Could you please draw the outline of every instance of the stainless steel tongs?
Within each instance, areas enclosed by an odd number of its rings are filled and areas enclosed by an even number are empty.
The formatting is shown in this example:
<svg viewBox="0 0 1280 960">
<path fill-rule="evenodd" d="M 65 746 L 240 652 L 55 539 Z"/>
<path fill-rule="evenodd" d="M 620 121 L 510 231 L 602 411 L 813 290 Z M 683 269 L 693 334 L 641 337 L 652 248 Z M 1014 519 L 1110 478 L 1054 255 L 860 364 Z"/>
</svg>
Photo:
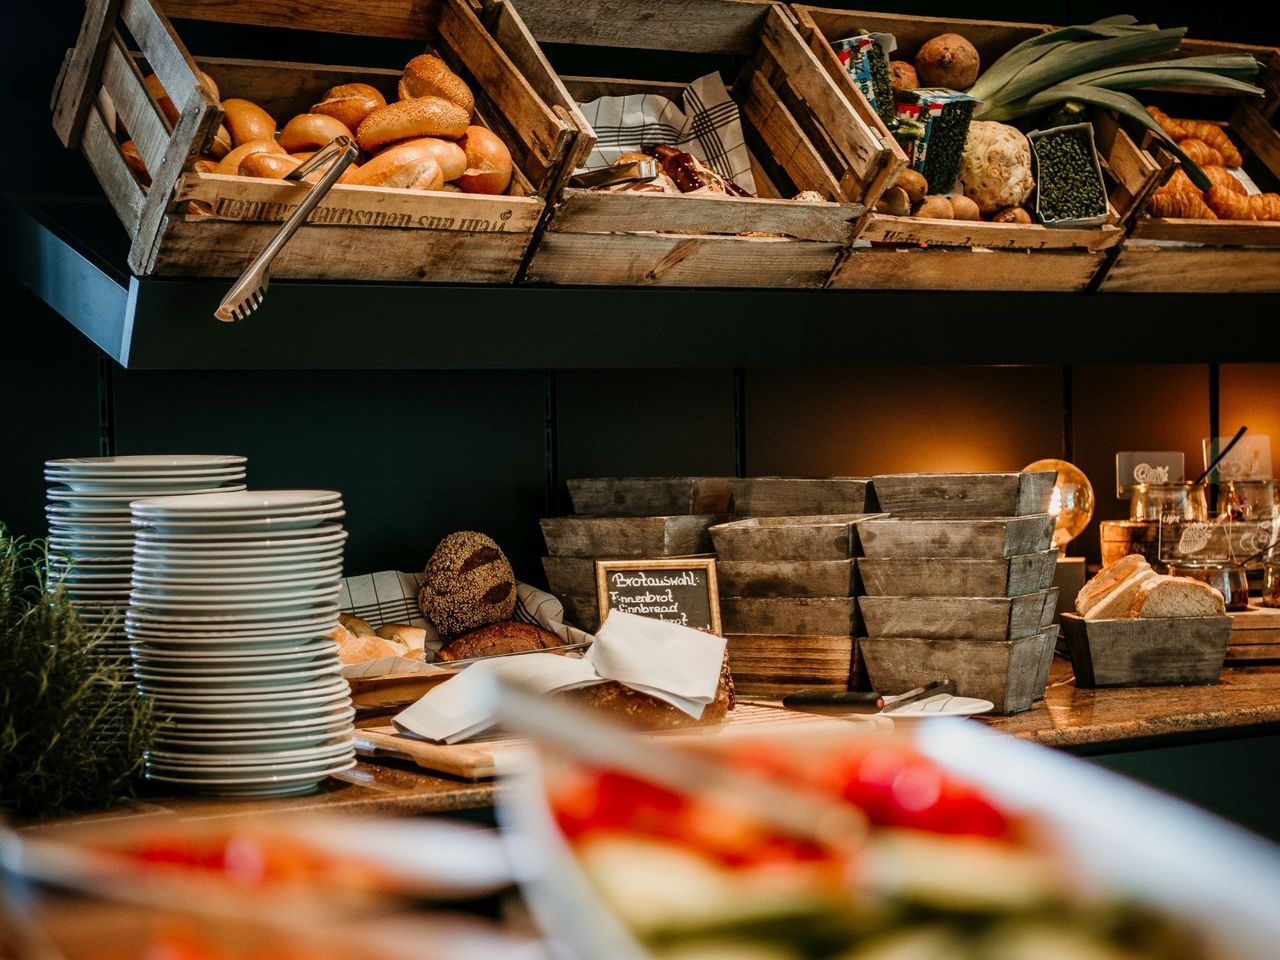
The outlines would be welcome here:
<svg viewBox="0 0 1280 960">
<path fill-rule="evenodd" d="M 217 319 L 224 322 L 233 322 L 245 319 L 262 304 L 269 282 L 269 267 L 288 241 L 359 154 L 357 144 L 347 136 L 338 136 L 287 175 L 284 179 L 299 181 L 327 164 L 328 168 L 320 179 L 302 199 L 294 211 L 282 224 L 279 230 L 242 274 L 223 299 L 214 314 Z"/>
</svg>

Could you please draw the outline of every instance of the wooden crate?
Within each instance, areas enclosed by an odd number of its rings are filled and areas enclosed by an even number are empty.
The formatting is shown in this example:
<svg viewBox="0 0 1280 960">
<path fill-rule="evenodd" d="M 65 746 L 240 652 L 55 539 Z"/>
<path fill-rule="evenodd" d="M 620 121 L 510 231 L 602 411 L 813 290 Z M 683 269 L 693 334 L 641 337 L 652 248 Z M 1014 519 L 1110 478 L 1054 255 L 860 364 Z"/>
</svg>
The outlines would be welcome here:
<svg viewBox="0 0 1280 960">
<path fill-rule="evenodd" d="M 1151 291 L 1280 293 L 1280 220 L 1266 222 L 1157 218 L 1139 214 L 1133 221 L 1133 228 L 1098 288 L 1104 292 L 1146 292 Z M 1223 124 L 1241 149 L 1249 168 L 1272 183 L 1259 184 L 1264 191 L 1275 190 L 1280 179 L 1280 134 L 1273 123 L 1280 104 L 1280 51 L 1276 48 L 1184 39 L 1176 56 L 1195 56 L 1227 52 L 1252 54 L 1264 64 L 1256 83 L 1266 90 L 1265 100 L 1237 97 L 1229 119 Z M 1148 132 L 1144 141 L 1154 161 L 1162 167 L 1162 181 L 1173 174 L 1177 160 Z M 1135 91 L 1141 100 L 1149 101 L 1142 91 Z M 1171 109 L 1170 114 L 1186 116 L 1183 112 Z M 1205 100 L 1188 101 L 1203 106 Z"/>
<path fill-rule="evenodd" d="M 734 477 L 640 477 L 636 478 L 589 478 L 569 479 L 567 483 L 574 512 L 580 516 L 643 516 L 689 514 L 710 514 L 727 515 L 732 512 Z"/>
<path fill-rule="evenodd" d="M 822 636 L 792 636 L 738 635 L 726 633 L 727 649 L 736 694 L 742 697 L 779 698 L 803 689 L 824 688 L 835 690 L 848 690 L 855 668 L 855 641 L 848 635 Z"/>
<path fill-rule="evenodd" d="M 857 595 L 856 567 L 853 559 L 817 561 L 788 560 L 738 561 L 718 560 L 716 566 L 721 597 L 789 597 L 798 598 L 821 597 L 848 597 Z"/>
<path fill-rule="evenodd" d="M 1065 614 L 1063 626 L 1077 685 L 1086 687 L 1216 683 L 1223 667 L 1232 620 L 1228 616 L 1191 618 L 1086 620 L 1074 614 Z"/>
<path fill-rule="evenodd" d="M 1226 653 L 1227 665 L 1246 665 L 1268 662 L 1280 661 L 1280 608 L 1251 606 L 1249 610 L 1226 614 L 1232 621 Z"/>
<path fill-rule="evenodd" d="M 536 283 L 740 287 L 820 287 L 852 238 L 867 196 L 877 196 L 890 156 L 855 106 L 822 71 L 782 5 L 738 0 L 687 0 L 667 14 L 641 4 L 632 9 L 607 0 L 521 0 L 521 10 L 538 40 L 582 47 L 622 47 L 709 55 L 677 82 L 597 77 L 564 77 L 567 88 L 582 103 L 605 95 L 654 94 L 680 102 L 687 82 L 731 61 L 738 76 L 722 71 L 734 100 L 739 104 L 759 199 L 652 195 L 565 189 L 531 259 L 526 279 Z M 823 200 L 801 203 L 789 199 L 800 191 L 815 191 Z"/>
<path fill-rule="evenodd" d="M 602 518 L 592 517 L 543 518 L 540 522 L 549 553 L 555 557 L 615 559 L 643 557 L 648 558 L 687 556 L 710 552 L 710 542 L 706 531 L 718 519 L 713 515 L 682 515 L 674 516 Z"/>
<path fill-rule="evenodd" d="M 1122 242 L 1125 224 L 1136 211 L 1135 204 L 1155 188 L 1161 168 L 1107 114 L 1094 116 L 1096 142 L 1110 190 L 1110 222 L 1098 227 L 1066 228 L 983 222 L 925 220 L 881 214 L 870 208 L 859 228 L 859 238 L 874 245 L 851 248 L 837 265 L 828 284 L 836 288 L 1059 291 L 1066 292 L 1085 290 L 1106 261 L 1107 250 Z M 832 41 L 853 35 L 859 29 L 894 34 L 898 43 L 893 58 L 912 60 L 922 43 L 941 33 L 952 32 L 965 36 L 977 47 L 984 68 L 1017 43 L 1050 28 L 1042 24 L 913 16 L 793 5 L 800 29 L 819 61 L 850 100 L 858 100 L 883 149 L 894 153 L 894 179 L 907 160 L 890 133 L 845 72 L 830 45 Z"/>
<path fill-rule="evenodd" d="M 929 557 L 963 559 L 986 559 L 1011 557 L 1046 551 L 1052 543 L 1053 517 L 1047 515 L 1025 517 L 978 519 L 871 519 L 859 524 L 859 538 L 865 555 L 872 558 L 905 559 Z"/>
<path fill-rule="evenodd" d="M 1042 633 L 1052 621 L 1056 610 L 1057 588 L 1015 597 L 861 597 L 858 603 L 868 634 L 877 637 L 911 637 L 927 639 L 968 638 L 978 640 L 1011 640 Z"/>
<path fill-rule="evenodd" d="M 1022 516 L 1047 513 L 1057 476 L 1056 471 L 1040 471 L 1032 473 L 926 473 L 884 475 L 873 478 L 872 483 L 879 508 L 896 518 L 957 518 Z"/>
<path fill-rule="evenodd" d="M 908 690 L 938 679 L 949 678 L 956 682 L 956 695 L 992 701 L 997 713 L 1010 714 L 1030 709 L 1035 700 L 1042 698 L 1053 650 L 1052 630 L 1019 639 L 999 641 L 962 638 L 948 639 L 863 637 L 858 640 L 859 657 L 875 690 L 892 693 Z"/>
<path fill-rule="evenodd" d="M 722 625 L 725 634 L 768 636 L 843 636 L 847 638 L 861 632 L 856 600 L 849 597 L 819 598 L 744 598 L 722 597 L 720 601 Z"/>
<path fill-rule="evenodd" d="M 198 78 L 197 67 L 209 72 L 226 98 L 244 97 L 262 105 L 282 124 L 320 99 L 335 84 L 362 80 L 393 98 L 403 64 L 397 59 L 387 69 L 190 56 L 168 17 L 304 30 L 321 30 L 420 40 L 467 80 L 476 96 L 476 122 L 492 128 L 511 149 L 517 172 L 506 197 L 336 185 L 271 266 L 277 278 L 345 278 L 366 280 L 513 282 L 551 194 L 590 147 L 590 136 L 573 117 L 576 111 L 517 14 L 504 0 L 491 5 L 482 24 L 466 0 L 400 0 L 267 3 L 262 0 L 90 0 L 77 47 L 69 53 L 54 98 L 54 126 L 66 146 L 82 148 L 132 240 L 128 265 L 139 275 L 237 276 L 268 241 L 309 188 L 284 181 L 200 173 L 192 165 L 209 146 L 223 116 L 220 104 Z M 180 113 L 170 125 L 142 82 L 145 71 L 154 72 Z M 152 181 L 145 189 L 126 167 L 119 144 L 127 137 L 134 141 Z"/>
<path fill-rule="evenodd" d="M 1055 549 L 1021 556 L 981 560 L 941 558 L 888 559 L 863 557 L 858 560 L 859 579 L 864 593 L 873 597 L 889 596 L 1014 597 L 1047 589 L 1053 585 L 1059 555 Z"/>
<path fill-rule="evenodd" d="M 857 528 L 862 521 L 884 515 L 876 514 L 844 514 L 846 515 L 753 518 L 716 525 L 710 528 L 709 533 L 719 561 L 835 561 L 847 559 L 859 555 Z"/>
</svg>

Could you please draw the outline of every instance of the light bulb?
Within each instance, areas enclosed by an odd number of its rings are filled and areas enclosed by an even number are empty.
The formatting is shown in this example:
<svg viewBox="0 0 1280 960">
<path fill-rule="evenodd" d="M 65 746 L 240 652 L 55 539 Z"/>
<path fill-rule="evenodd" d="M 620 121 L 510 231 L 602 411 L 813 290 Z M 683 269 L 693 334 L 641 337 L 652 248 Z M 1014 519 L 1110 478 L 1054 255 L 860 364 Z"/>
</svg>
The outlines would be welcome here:
<svg viewBox="0 0 1280 960">
<path fill-rule="evenodd" d="M 1048 508 L 1048 513 L 1055 518 L 1054 546 L 1061 551 L 1089 525 L 1094 513 L 1095 501 L 1093 488 L 1086 475 L 1076 466 L 1064 460 L 1049 458 L 1030 463 L 1022 472 L 1057 471 L 1057 477 Z"/>
</svg>

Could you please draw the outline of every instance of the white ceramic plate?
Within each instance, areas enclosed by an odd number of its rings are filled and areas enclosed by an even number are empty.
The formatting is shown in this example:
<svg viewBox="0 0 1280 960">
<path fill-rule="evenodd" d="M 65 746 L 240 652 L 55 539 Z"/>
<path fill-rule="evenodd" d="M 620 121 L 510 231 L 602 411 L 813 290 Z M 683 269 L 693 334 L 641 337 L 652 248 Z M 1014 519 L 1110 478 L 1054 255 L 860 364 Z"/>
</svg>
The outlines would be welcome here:
<svg viewBox="0 0 1280 960">
<path fill-rule="evenodd" d="M 340 677 L 342 665 L 335 655 L 321 660 L 274 667 L 253 666 L 247 669 L 242 666 L 217 669 L 206 667 L 195 669 L 175 669 L 150 663 L 134 665 L 135 676 L 144 687 L 177 691 L 184 688 L 214 692 L 239 686 L 263 688 L 285 684 L 317 683 Z"/>
<path fill-rule="evenodd" d="M 242 550 L 283 548 L 288 545 L 303 545 L 312 546 L 322 543 L 332 543 L 347 539 L 347 531 L 338 523 L 304 529 L 263 531 L 257 532 L 185 532 L 163 533 L 147 528 L 137 529 L 135 533 L 140 546 L 153 546 L 167 550 L 195 549 L 201 550 L 213 547 Z"/>
<path fill-rule="evenodd" d="M 217 768 L 230 766 L 249 767 L 271 765 L 274 769 L 306 768 L 317 762 L 327 761 L 341 754 L 352 755 L 356 739 L 351 735 L 335 737 L 332 742 L 310 747 L 288 748 L 222 755 L 208 752 L 192 752 L 155 749 L 148 751 L 148 761 L 154 765 L 167 765 Z"/>
<path fill-rule="evenodd" d="M 204 733 L 232 733 L 243 732 L 258 735 L 265 731 L 306 730 L 327 726 L 341 722 L 351 722 L 355 716 L 355 709 L 349 706 L 342 708 L 339 704 L 339 708 L 329 707 L 306 712 L 294 718 L 271 717 L 266 720 L 259 718 L 242 718 L 234 716 L 220 718 L 185 718 L 177 722 L 165 722 L 157 728 L 157 736 L 182 735 L 187 732 Z"/>
<path fill-rule="evenodd" d="M 245 476 L 243 470 L 200 478 L 184 479 L 158 477 L 142 478 L 121 481 L 92 478 L 67 478 L 56 482 L 63 483 L 71 492 L 90 494 L 127 494 L 129 501 L 154 494 L 173 495 L 221 491 L 224 487 L 243 488 Z"/>
<path fill-rule="evenodd" d="M 264 725 L 274 727 L 281 721 L 314 717 L 325 711 L 340 707 L 350 699 L 345 695 L 321 702 L 296 706 L 281 705 L 273 707 L 269 705 L 256 709 L 227 705 L 205 710 L 191 708 L 185 705 L 164 704 L 159 712 L 173 718 L 176 728 L 180 729 L 185 722 L 206 723 L 235 723 Z"/>
<path fill-rule="evenodd" d="M 317 642 L 324 635 L 312 629 L 289 631 L 283 630 L 276 634 L 217 635 L 205 634 L 154 634 L 140 635 L 134 625 L 128 625 L 121 632 L 139 647 L 139 653 L 154 661 L 167 658 L 174 660 L 197 657 L 202 654 L 216 658 L 239 658 L 258 655 L 265 657 L 279 655 L 283 652 L 294 651 L 301 645 Z"/>
<path fill-rule="evenodd" d="M 229 756 L 227 764 L 213 765 L 180 761 L 170 761 L 164 758 L 148 759 L 146 766 L 149 775 L 154 774 L 185 777 L 197 782 L 221 783 L 231 779 L 258 777 L 269 777 L 273 782 L 292 775 L 324 772 L 333 767 L 354 760 L 354 754 L 347 751 L 340 751 L 327 757 L 318 757 L 299 763 L 277 764 L 236 764 L 234 755 Z"/>
<path fill-rule="evenodd" d="M 317 772 L 272 777 L 260 776 L 226 779 L 200 779 L 148 771 L 147 776 L 154 781 L 204 789 L 221 795 L 248 796 L 285 796 L 311 792 L 322 782 L 330 776 L 353 768 L 357 761 L 353 758 L 342 763 L 323 768 Z"/>
<path fill-rule="evenodd" d="M 299 565 L 291 570 L 263 571 L 252 568 L 227 568 L 223 570 L 186 570 L 176 573 L 135 566 L 131 581 L 135 587 L 157 591 L 178 591 L 203 594 L 208 593 L 228 593 L 238 590 L 255 593 L 329 585 L 338 586 L 341 579 L 342 564 L 331 562 L 325 565 Z"/>
<path fill-rule="evenodd" d="M 254 752 L 277 749 L 297 749 L 322 745 L 338 738 L 354 735 L 354 725 L 347 723 L 325 729 L 289 734 L 277 737 L 247 737 L 243 735 L 200 737 L 196 735 L 163 739 L 157 737 L 155 742 L 178 753 L 197 754 L 216 752 L 223 755 L 242 752 Z"/>
<path fill-rule="evenodd" d="M 211 709 L 230 704 L 243 703 L 250 706 L 302 705 L 311 702 L 323 702 L 327 697 L 349 693 L 349 685 L 337 673 L 330 671 L 327 675 L 298 682 L 282 682 L 264 685 L 249 684 L 212 687 L 207 690 L 192 689 L 191 685 L 164 680 L 142 685 L 143 691 L 158 701 L 177 705 Z"/>
<path fill-rule="evenodd" d="M 268 650 L 233 653 L 206 649 L 158 648 L 145 644 L 133 644 L 135 662 L 141 665 L 154 665 L 169 670 L 219 668 L 260 669 L 287 668 L 291 665 L 336 655 L 340 648 L 336 642 L 327 638 L 309 640 L 286 647 L 276 646 Z"/>
<path fill-rule="evenodd" d="M 46 492 L 47 498 L 52 504 L 89 507 L 121 505 L 127 508 L 130 503 L 139 499 L 163 496 L 205 496 L 239 492 L 247 489 L 244 483 L 220 483 L 216 486 L 188 490 L 182 481 L 174 481 L 175 491 L 171 494 L 163 488 L 139 490 L 135 489 L 89 491 L 57 487 L 49 487 Z"/>
<path fill-rule="evenodd" d="M 253 519 L 176 521 L 165 517 L 145 517 L 134 515 L 132 522 L 135 528 L 154 530 L 163 536 L 172 533 L 187 535 L 194 533 L 217 533 L 230 532 L 263 535 L 281 530 L 296 530 L 301 531 L 311 529 L 326 521 L 339 519 L 346 516 L 344 509 L 331 509 L 287 516 L 276 515 Z"/>
<path fill-rule="evenodd" d="M 281 509 L 294 510 L 332 504 L 341 500 L 341 493 L 329 490 L 279 490 L 235 492 L 201 496 L 197 501 L 181 496 L 147 498 L 133 502 L 133 511 L 145 514 L 194 514 L 205 516 L 211 513 L 227 512 L 232 514 L 268 512 Z"/>
<path fill-rule="evenodd" d="M 245 614 L 189 613 L 177 615 L 156 613 L 142 609 L 129 610 L 129 620 L 144 624 L 163 625 L 184 625 L 189 629 L 215 628 L 219 626 L 242 631 L 256 629 L 271 629 L 277 627 L 299 627 L 305 622 L 308 626 L 332 614 L 335 621 L 340 605 L 335 601 L 316 604 L 314 609 L 289 610 L 277 612 L 268 611 Z M 320 632 L 328 633 L 332 627 Z"/>
<path fill-rule="evenodd" d="M 179 572 L 192 569 L 199 570 L 220 571 L 227 568 L 249 567 L 265 572 L 274 569 L 292 569 L 296 567 L 341 562 L 343 555 L 343 543 L 336 542 L 313 546 L 302 546 L 276 550 L 250 550 L 197 548 L 193 550 L 163 551 L 139 543 L 136 563 L 144 568 Z"/>
<path fill-rule="evenodd" d="M 202 512 L 193 509 L 187 512 L 144 512 L 132 508 L 131 514 L 135 522 L 163 529 L 167 527 L 179 529 L 184 525 L 211 525 L 215 523 L 244 523 L 301 517 L 329 511 L 344 509 L 344 504 L 339 500 L 330 503 L 291 508 L 228 510 Z"/>
<path fill-rule="evenodd" d="M 990 701 L 975 698 L 959 697 L 943 693 L 906 705 L 898 710 L 886 713 L 882 711 L 880 715 L 895 719 L 915 720 L 936 717 L 958 717 L 982 715 L 994 711 L 994 704 Z"/>
<path fill-rule="evenodd" d="M 130 596 L 130 606 L 140 617 L 148 615 L 178 616 L 186 619 L 202 621 L 215 618 L 260 616 L 270 618 L 277 615 L 303 617 L 320 614 L 322 608 L 329 603 L 331 597 L 335 603 L 338 592 L 336 588 L 321 595 L 291 599 L 269 599 L 255 602 L 238 599 L 172 602 L 140 596 L 135 589 Z"/>
<path fill-rule="evenodd" d="M 244 467 L 248 458 L 238 455 L 208 454 L 179 454 L 175 455 L 128 455 L 82 458 L 62 458 L 45 461 L 45 471 L 130 473 L 139 471 L 172 470 L 199 470 L 238 467 Z"/>
</svg>

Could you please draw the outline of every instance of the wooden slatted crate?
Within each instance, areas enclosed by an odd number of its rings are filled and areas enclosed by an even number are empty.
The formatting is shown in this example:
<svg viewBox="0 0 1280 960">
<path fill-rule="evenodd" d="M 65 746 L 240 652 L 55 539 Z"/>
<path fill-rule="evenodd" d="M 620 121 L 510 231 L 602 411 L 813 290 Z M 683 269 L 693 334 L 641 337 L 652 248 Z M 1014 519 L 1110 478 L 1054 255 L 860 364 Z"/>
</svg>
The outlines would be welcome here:
<svg viewBox="0 0 1280 960">
<path fill-rule="evenodd" d="M 281 123 L 318 101 L 334 84 L 358 81 L 371 84 L 393 99 L 403 63 L 387 63 L 384 69 L 190 56 L 169 17 L 420 41 L 466 80 L 476 96 L 476 122 L 494 130 L 511 150 L 517 173 L 506 197 L 336 185 L 273 264 L 276 277 L 416 281 L 514 281 L 545 208 L 545 201 L 591 147 L 575 108 L 513 8 L 503 0 L 488 5 L 483 23 L 466 0 L 295 0 L 285 4 L 253 0 L 90 0 L 77 46 L 69 53 L 54 98 L 54 127 L 66 146 L 82 148 L 133 241 L 128 264 L 137 274 L 236 276 L 259 252 L 309 187 L 280 181 L 196 172 L 194 162 L 206 151 L 222 119 L 221 106 L 196 72 L 204 68 L 219 85 L 222 97 L 243 97 L 263 106 Z M 177 121 L 170 124 L 144 83 L 144 72 L 153 72 L 178 110 Z M 151 183 L 146 187 L 132 175 L 120 150 L 125 137 L 134 141 Z"/>
<path fill-rule="evenodd" d="M 1135 217 L 1132 230 L 1098 288 L 1104 292 L 1186 291 L 1191 292 L 1280 292 L 1280 221 L 1246 221 L 1179 219 L 1142 215 Z M 1266 98 L 1216 97 L 1207 102 L 1199 96 L 1181 101 L 1196 110 L 1209 106 L 1226 106 L 1230 111 L 1229 119 L 1212 121 L 1225 128 L 1245 157 L 1245 167 L 1259 180 L 1262 191 L 1275 191 L 1280 184 L 1280 135 L 1274 123 L 1280 106 L 1280 51 L 1276 48 L 1184 39 L 1177 56 L 1196 56 L 1220 53 L 1249 53 L 1263 64 L 1255 83 L 1266 90 Z M 1162 181 L 1175 173 L 1176 159 L 1148 132 L 1143 144 L 1163 170 Z M 1138 93 L 1145 103 L 1154 98 Z"/>
<path fill-rule="evenodd" d="M 528 266 L 527 280 L 538 283 L 740 287 L 821 287 L 843 249 L 851 242 L 867 198 L 877 198 L 894 158 L 875 137 L 862 111 L 826 75 L 800 37 L 785 6 L 751 0 L 685 0 L 670 14 L 637 4 L 634 9 L 604 0 L 521 0 L 521 11 L 537 39 L 583 47 L 623 47 L 713 55 L 734 61 L 737 77 L 722 73 L 740 109 L 759 199 L 657 195 L 565 189 Z M 568 90 L 582 103 L 604 95 L 655 94 L 680 102 L 687 82 L 711 71 L 701 63 L 677 82 L 595 77 L 563 78 Z M 789 200 L 800 191 L 814 191 L 824 199 L 811 202 Z"/>
<path fill-rule="evenodd" d="M 859 238 L 873 245 L 855 247 L 842 256 L 828 283 L 834 288 L 971 290 L 1084 291 L 1107 261 L 1107 251 L 1122 242 L 1125 225 L 1158 181 L 1162 170 L 1108 114 L 1094 113 L 1095 137 L 1109 191 L 1110 220 L 1101 226 L 1075 228 L 947 220 L 931 220 L 882 214 L 870 209 L 859 226 Z M 833 10 L 795 5 L 800 28 L 815 55 L 849 99 L 858 99 L 884 150 L 894 152 L 899 170 L 907 161 L 896 141 L 843 69 L 831 47 L 831 42 L 855 34 L 859 29 L 894 34 L 898 44 L 893 57 L 910 61 L 925 40 L 950 31 L 967 37 L 977 49 L 984 69 L 1012 46 L 1049 28 L 1042 24 L 884 14 L 857 10 Z"/>
</svg>

